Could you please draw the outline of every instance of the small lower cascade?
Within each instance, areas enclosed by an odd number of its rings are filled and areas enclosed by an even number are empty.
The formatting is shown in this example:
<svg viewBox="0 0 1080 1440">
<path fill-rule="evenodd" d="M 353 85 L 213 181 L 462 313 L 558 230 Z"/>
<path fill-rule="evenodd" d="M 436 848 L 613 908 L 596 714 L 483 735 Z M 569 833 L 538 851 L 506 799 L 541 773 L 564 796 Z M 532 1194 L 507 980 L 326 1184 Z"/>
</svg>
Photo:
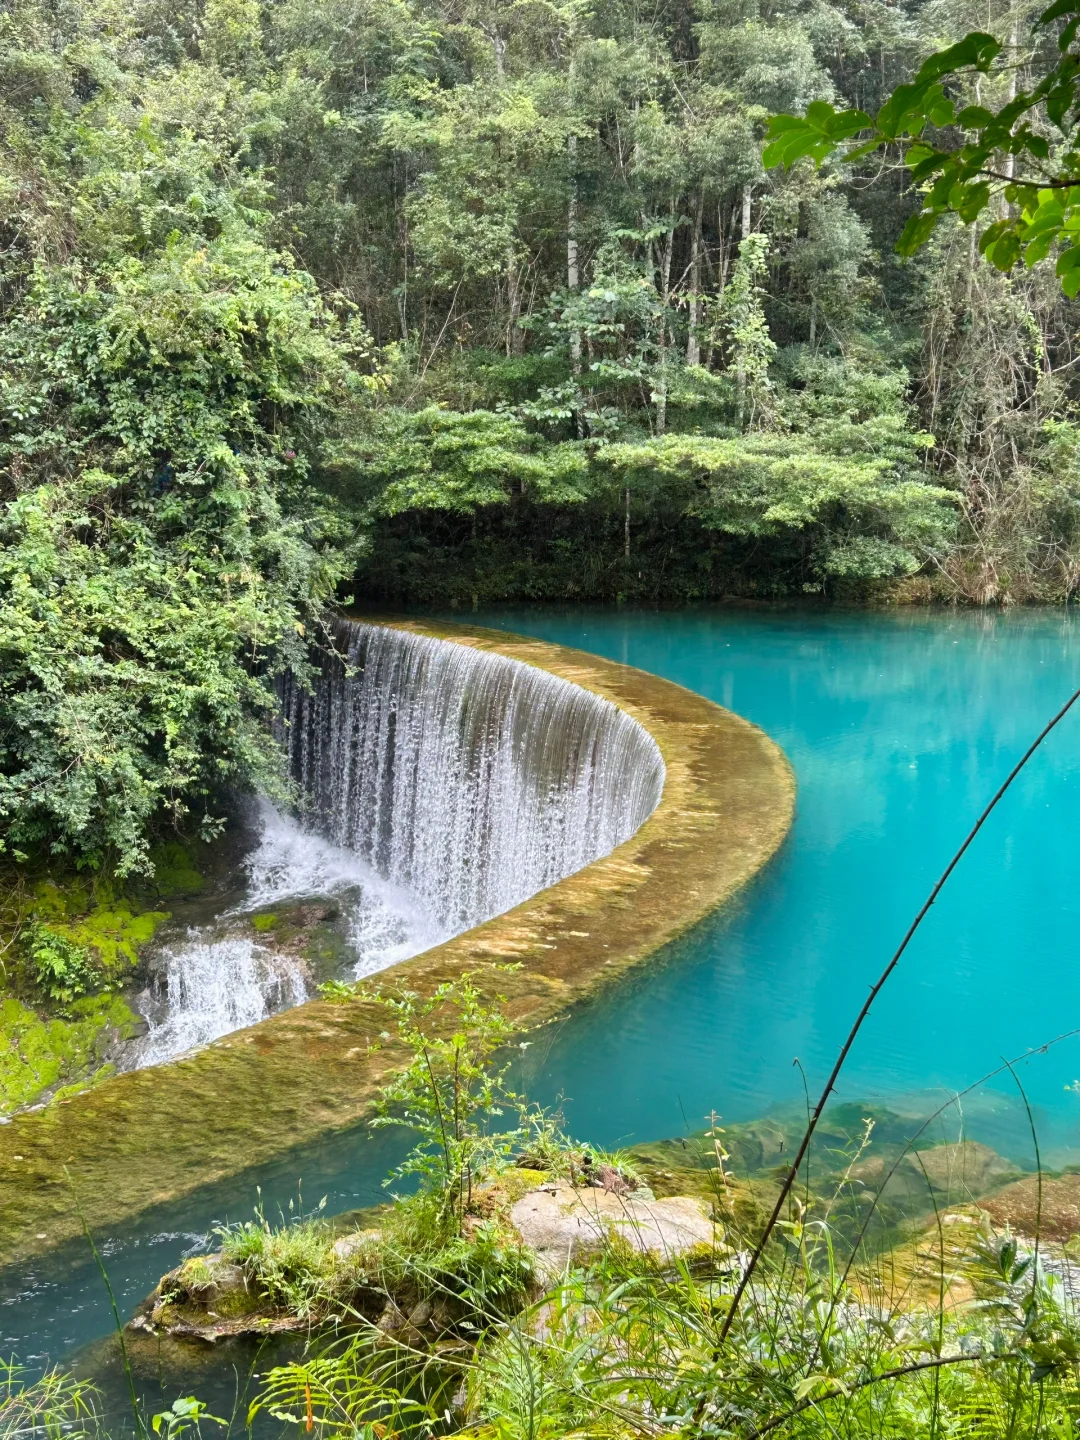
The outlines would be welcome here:
<svg viewBox="0 0 1080 1440">
<path fill-rule="evenodd" d="M 140 1065 L 153 1065 L 209 1043 L 223 1035 L 252 1024 L 280 1010 L 302 1003 L 308 997 L 303 967 L 246 938 L 203 939 L 196 935 L 163 950 L 165 985 L 165 1017 L 160 1024 L 152 1026 L 140 1051 Z"/>
<path fill-rule="evenodd" d="M 635 832 L 660 801 L 665 772 L 658 746 L 642 726 L 609 701 L 538 668 L 477 648 L 381 626 L 343 620 L 333 633 L 338 655 L 327 657 L 311 692 L 293 681 L 284 686 L 283 703 L 292 771 L 311 801 L 314 823 L 321 833 L 367 860 L 377 872 L 413 893 L 440 926 L 455 934 L 500 913 L 614 849 Z"/>
<path fill-rule="evenodd" d="M 342 937 L 343 969 L 349 978 L 360 978 L 429 947 L 443 937 L 414 898 L 381 878 L 358 856 L 307 830 L 263 799 L 254 818 L 259 838 L 246 861 L 243 897 L 205 923 L 192 926 L 157 951 L 153 982 L 137 1001 L 150 1029 L 120 1061 L 124 1069 L 159 1064 L 305 1001 L 314 993 L 316 979 L 303 955 L 274 945 L 274 931 L 252 935 L 252 917 L 286 905 L 333 915 Z"/>
<path fill-rule="evenodd" d="M 260 800 L 256 818 L 257 842 L 246 858 L 243 895 L 163 944 L 155 955 L 153 981 L 137 1002 L 149 1029 L 117 1059 L 123 1069 L 161 1063 L 307 1000 L 324 978 L 359 978 L 377 972 L 504 911 L 614 849 L 635 832 L 659 802 L 665 773 L 659 749 L 644 728 L 615 705 L 550 673 L 497 654 L 381 626 L 342 621 L 333 630 L 335 652 L 325 656 L 309 687 L 287 676 L 281 688 L 283 737 L 293 775 L 306 799 L 303 823 Z M 336 957 L 315 974 L 306 912 L 330 921 L 341 947 Z M 285 940 L 273 934 L 274 909 L 291 906 L 295 923 Z"/>
</svg>

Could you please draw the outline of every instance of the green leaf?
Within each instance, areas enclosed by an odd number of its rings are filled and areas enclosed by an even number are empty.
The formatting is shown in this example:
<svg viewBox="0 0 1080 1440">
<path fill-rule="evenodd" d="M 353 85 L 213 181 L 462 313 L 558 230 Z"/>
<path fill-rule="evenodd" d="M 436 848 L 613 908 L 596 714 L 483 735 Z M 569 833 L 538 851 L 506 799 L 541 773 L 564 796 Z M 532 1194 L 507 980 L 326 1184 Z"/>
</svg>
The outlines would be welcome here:
<svg viewBox="0 0 1080 1440">
<path fill-rule="evenodd" d="M 906 256 L 912 255 L 927 242 L 934 230 L 940 217 L 939 213 L 923 211 L 909 218 L 897 242 L 896 248 L 899 254 Z"/>
<path fill-rule="evenodd" d="M 929 147 L 921 146 L 911 146 L 908 151 L 907 162 L 912 168 L 912 182 L 917 184 L 953 163 L 953 157 L 945 152 L 932 150 L 912 166 L 912 153 L 917 148 L 926 153 Z"/>
<path fill-rule="evenodd" d="M 972 32 L 955 44 L 928 57 L 917 74 L 915 84 L 921 85 L 969 66 L 985 71 L 1001 51 L 1002 45 L 996 38 L 984 32 Z"/>
<path fill-rule="evenodd" d="M 1012 222 L 1008 220 L 1001 220 L 987 227 L 979 239 L 979 252 L 984 255 L 998 240 Z"/>
<path fill-rule="evenodd" d="M 975 220 L 988 203 L 990 196 L 990 186 L 988 181 L 963 185 L 954 185 L 949 193 L 949 205 L 966 224 Z"/>
<path fill-rule="evenodd" d="M 993 113 L 981 105 L 972 105 L 964 108 L 955 116 L 955 123 L 962 128 L 972 130 L 982 129 L 994 119 Z"/>
<path fill-rule="evenodd" d="M 1064 128 L 1062 123 L 1066 114 L 1071 107 L 1075 99 L 1075 87 L 1070 83 L 1063 83 L 1054 86 L 1047 94 L 1045 104 L 1048 117 L 1054 125 L 1060 129 Z"/>
<path fill-rule="evenodd" d="M 1078 7 L 1077 0 L 1054 0 L 1053 4 L 1040 15 L 1037 22 L 1039 26 L 1048 24 L 1064 15 L 1074 13 Z"/>
<path fill-rule="evenodd" d="M 1020 255 L 1020 240 L 1014 228 L 1008 228 L 987 252 L 987 257 L 997 270 L 1007 272 L 1015 265 Z"/>
<path fill-rule="evenodd" d="M 805 120 L 800 117 L 787 114 L 777 114 L 769 117 L 766 134 L 767 139 L 775 139 L 780 135 L 792 130 L 801 130 L 805 124 Z"/>
<path fill-rule="evenodd" d="M 941 88 L 931 83 L 924 85 L 915 83 L 897 86 L 890 98 L 878 112 L 876 124 L 879 131 L 888 139 L 895 139 L 913 124 L 918 124 L 919 118 L 925 119 L 925 106 L 938 98 Z"/>
<path fill-rule="evenodd" d="M 813 101 L 807 106 L 806 117 L 806 124 L 821 132 L 826 132 L 830 123 L 835 117 L 837 113 L 832 105 L 824 101 Z"/>
<path fill-rule="evenodd" d="M 860 109 L 851 109 L 835 114 L 826 127 L 826 132 L 832 139 L 845 139 L 863 129 L 872 127 L 874 121 L 866 112 Z"/>
<path fill-rule="evenodd" d="M 1023 253 L 1025 264 L 1029 269 L 1046 258 L 1057 234 L 1055 230 L 1047 230 L 1025 245 Z"/>
<path fill-rule="evenodd" d="M 844 163 L 851 163 L 879 149 L 882 143 L 881 137 L 874 137 L 848 152 L 844 157 Z"/>
</svg>

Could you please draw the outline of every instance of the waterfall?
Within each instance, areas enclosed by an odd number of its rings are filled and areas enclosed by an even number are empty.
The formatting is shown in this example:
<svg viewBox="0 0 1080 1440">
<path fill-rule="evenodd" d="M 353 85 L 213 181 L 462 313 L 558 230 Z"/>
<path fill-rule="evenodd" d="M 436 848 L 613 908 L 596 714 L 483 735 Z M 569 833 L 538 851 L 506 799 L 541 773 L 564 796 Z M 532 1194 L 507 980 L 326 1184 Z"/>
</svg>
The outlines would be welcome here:
<svg viewBox="0 0 1080 1440">
<path fill-rule="evenodd" d="M 168 942 L 156 953 L 154 980 L 137 1002 L 150 1030 L 117 1057 L 121 1068 L 135 1068 L 164 1062 L 308 999 L 313 987 L 307 962 L 289 948 L 275 949 L 271 935 L 252 935 L 251 915 L 310 901 L 333 901 L 349 952 L 351 978 L 360 978 L 428 948 L 443 936 L 414 898 L 376 874 L 361 857 L 308 830 L 261 798 L 253 818 L 259 839 L 244 862 L 245 882 L 243 900 Z"/>
<path fill-rule="evenodd" d="M 164 950 L 166 1014 L 160 1024 L 153 1024 L 140 1049 L 139 1066 L 156 1064 L 206 1044 L 234 1030 L 256 1023 L 275 1011 L 302 1003 L 308 996 L 303 971 L 290 957 L 280 957 L 247 937 L 204 939 L 197 934 Z"/>
<path fill-rule="evenodd" d="M 150 1031 L 115 1058 L 121 1068 L 160 1063 L 308 999 L 317 981 L 299 949 L 282 948 L 253 928 L 252 915 L 299 902 L 332 899 L 348 952 L 347 973 L 356 979 L 392 965 L 509 908 L 628 840 L 657 804 L 664 784 L 664 764 L 652 736 L 615 705 L 545 671 L 473 647 L 345 620 L 332 631 L 336 652 L 324 656 L 309 687 L 288 676 L 281 686 L 283 730 L 291 771 L 306 799 L 303 824 L 262 800 L 257 807 L 258 842 L 246 859 L 243 899 L 162 945 L 151 985 L 138 1001 Z"/>
<path fill-rule="evenodd" d="M 469 646 L 358 622 L 339 622 L 333 633 L 337 654 L 325 657 L 311 689 L 287 680 L 282 697 L 291 769 L 308 798 L 318 831 L 367 860 L 378 873 L 411 892 L 449 934 L 491 918 L 615 848 L 634 833 L 659 802 L 665 771 L 657 745 L 643 727 L 610 702 L 534 666 Z"/>
</svg>

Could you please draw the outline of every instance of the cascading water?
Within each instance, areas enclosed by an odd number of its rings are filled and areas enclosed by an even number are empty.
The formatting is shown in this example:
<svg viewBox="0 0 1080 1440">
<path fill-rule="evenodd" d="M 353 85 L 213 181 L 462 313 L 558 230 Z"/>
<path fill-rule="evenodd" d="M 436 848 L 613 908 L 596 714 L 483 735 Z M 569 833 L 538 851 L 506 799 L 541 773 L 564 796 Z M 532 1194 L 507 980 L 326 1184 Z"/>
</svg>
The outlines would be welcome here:
<svg viewBox="0 0 1080 1440">
<path fill-rule="evenodd" d="M 664 765 L 655 742 L 639 724 L 608 701 L 548 673 L 494 653 L 379 626 L 342 621 L 333 632 L 338 654 L 326 656 L 309 689 L 287 677 L 281 692 L 284 733 L 292 772 L 309 801 L 305 826 L 260 802 L 257 844 L 247 859 L 243 900 L 161 948 L 155 981 L 139 1000 L 150 1031 L 120 1058 L 121 1065 L 157 1064 L 307 999 L 314 979 L 302 952 L 274 945 L 251 918 L 288 903 L 330 900 L 345 946 L 339 972 L 358 977 L 383 969 L 509 908 L 615 848 L 632 835 L 660 801 Z"/>
<path fill-rule="evenodd" d="M 511 907 L 615 848 L 634 833 L 659 802 L 665 772 L 659 749 L 644 728 L 616 706 L 590 692 L 522 662 L 459 644 L 363 623 L 341 621 L 334 634 L 339 657 L 328 657 L 311 692 L 287 682 L 282 696 L 292 771 L 309 798 L 319 830 L 369 861 L 377 871 L 410 891 L 448 932 L 455 934 Z"/>
<path fill-rule="evenodd" d="M 121 1061 L 137 1067 L 160 1063 L 306 1000 L 313 989 L 310 968 L 303 956 L 274 946 L 274 931 L 252 934 L 252 915 L 270 915 L 276 907 L 316 902 L 315 915 L 332 913 L 342 934 L 347 972 L 357 979 L 427 948 L 442 936 L 414 898 L 380 877 L 359 856 L 309 831 L 262 799 L 255 816 L 259 840 L 245 861 L 246 881 L 243 899 L 207 923 L 192 927 L 158 951 L 155 979 L 138 1003 L 151 1028 Z"/>
</svg>

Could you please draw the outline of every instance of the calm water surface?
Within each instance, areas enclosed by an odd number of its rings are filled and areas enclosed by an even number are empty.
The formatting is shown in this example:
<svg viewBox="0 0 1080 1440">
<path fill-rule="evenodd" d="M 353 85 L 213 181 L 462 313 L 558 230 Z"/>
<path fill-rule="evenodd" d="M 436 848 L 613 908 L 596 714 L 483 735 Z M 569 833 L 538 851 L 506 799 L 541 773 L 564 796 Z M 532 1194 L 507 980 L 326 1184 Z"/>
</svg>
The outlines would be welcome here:
<svg viewBox="0 0 1080 1440">
<path fill-rule="evenodd" d="M 488 623 L 580 647 L 664 676 L 741 713 L 765 729 L 786 750 L 799 782 L 796 821 L 784 848 L 741 900 L 675 948 L 673 956 L 564 1026 L 544 1060 L 543 1086 L 564 1088 L 575 1128 L 608 1141 L 677 1133 L 688 1121 L 695 1129 L 713 1107 L 732 1120 L 748 1119 L 803 1093 L 797 1057 L 812 1089 L 820 1084 L 856 1010 L 965 831 L 1028 743 L 1080 682 L 1080 627 L 1060 611 L 1006 615 L 766 613 L 714 610 L 658 613 L 505 611 L 482 617 Z M 842 1088 L 848 1098 L 880 1097 L 932 1109 L 927 1092 L 965 1086 L 1001 1062 L 1080 1024 L 1080 725 L 1079 712 L 1063 722 L 1006 797 L 918 934 L 850 1057 Z M 1037 1106 L 1044 1149 L 1080 1151 L 1080 1095 L 1067 1088 L 1080 1074 L 1080 1047 L 1073 1039 L 1020 1069 L 1023 1086 Z M 1008 1077 L 970 1105 L 971 1130 L 1028 1160 L 1031 1143 L 1016 1133 L 1016 1086 Z"/>
<path fill-rule="evenodd" d="M 612 1146 L 697 1129 L 713 1108 L 730 1120 L 750 1119 L 802 1095 L 802 1073 L 815 1088 L 867 990 L 970 823 L 1027 744 L 1080 681 L 1080 627 L 1060 611 L 994 616 L 910 613 L 872 615 L 715 609 L 673 612 L 504 610 L 476 615 L 480 622 L 572 645 L 654 672 L 726 705 L 765 728 L 790 757 L 799 786 L 796 823 L 782 851 L 737 902 L 618 988 L 543 1037 L 530 1052 L 530 1090 L 545 1101 L 562 1093 L 574 1132 Z M 842 1084 L 845 1098 L 881 1098 L 920 1114 L 1000 1063 L 1080 1025 L 1080 725 L 1079 712 L 1061 725 L 1004 801 L 925 923 L 855 1048 Z M 3 1351 L 59 1358 L 108 1328 L 108 1313 L 95 1275 L 66 1255 L 10 1280 L 0 1317 Z M 108 1241 L 124 1308 L 130 1308 L 214 1216 L 250 1212 L 255 1178 L 246 1176 Z M 297 1176 L 313 1199 L 327 1192 L 331 1211 L 372 1201 L 387 1157 L 358 1136 L 285 1157 L 261 1177 L 270 1202 L 295 1194 Z M 1080 1043 L 1074 1038 L 1017 1067 L 1051 1164 L 1080 1158 Z M 1014 1083 L 1006 1076 L 964 1104 L 964 1125 L 1023 1164 L 1032 1157 Z"/>
</svg>

